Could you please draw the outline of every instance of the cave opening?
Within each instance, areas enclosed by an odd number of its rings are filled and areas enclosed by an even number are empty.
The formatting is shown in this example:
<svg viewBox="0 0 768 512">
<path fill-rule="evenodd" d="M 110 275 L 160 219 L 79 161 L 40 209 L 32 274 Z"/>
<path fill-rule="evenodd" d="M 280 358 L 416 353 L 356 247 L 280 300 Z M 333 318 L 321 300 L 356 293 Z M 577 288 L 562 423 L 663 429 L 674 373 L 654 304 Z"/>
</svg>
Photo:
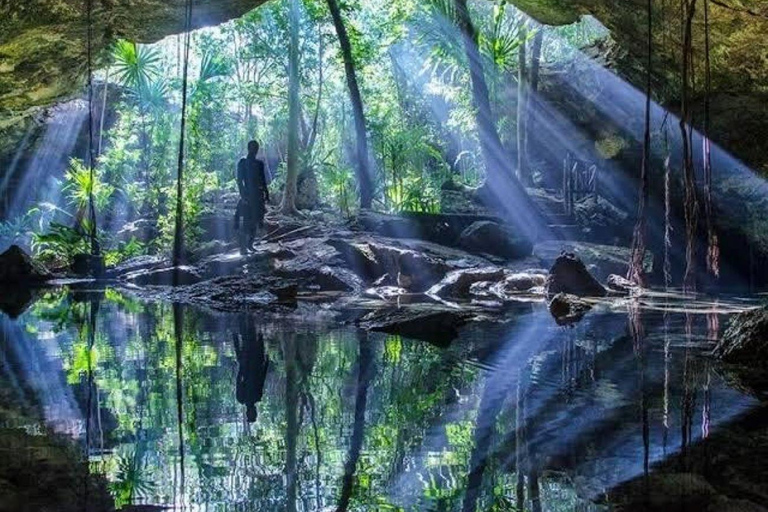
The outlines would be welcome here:
<svg viewBox="0 0 768 512">
<path fill-rule="evenodd" d="M 0 385 L 0 482 L 9 510 L 207 509 L 238 510 L 713 510 L 767 506 L 765 384 L 768 260 L 766 125 L 768 4 L 721 0 L 650 0 L 618 6 L 608 0 L 581 0 L 564 5 L 542 0 L 269 0 L 83 1 L 37 0 L 3 7 L 0 34 Z M 49 475 L 60 475 L 55 492 L 44 490 Z"/>
</svg>

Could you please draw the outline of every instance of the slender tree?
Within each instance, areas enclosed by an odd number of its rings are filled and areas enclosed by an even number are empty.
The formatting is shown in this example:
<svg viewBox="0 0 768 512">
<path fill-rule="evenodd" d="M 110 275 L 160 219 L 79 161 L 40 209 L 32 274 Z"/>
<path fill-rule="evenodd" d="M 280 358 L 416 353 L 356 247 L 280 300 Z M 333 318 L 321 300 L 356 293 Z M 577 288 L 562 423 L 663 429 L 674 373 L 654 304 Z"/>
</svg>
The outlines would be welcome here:
<svg viewBox="0 0 768 512">
<path fill-rule="evenodd" d="M 105 121 L 107 110 L 107 103 L 109 86 L 111 67 L 111 62 L 107 67 L 105 77 L 102 94 L 102 105 L 99 126 L 98 146 L 97 155 L 101 156 L 103 148 L 103 140 Z"/>
<path fill-rule="evenodd" d="M 100 246 L 98 241 L 97 222 L 93 190 L 95 183 L 95 157 L 93 121 L 93 53 L 92 49 L 93 43 L 93 0 L 87 0 L 86 4 L 87 18 L 87 55 L 88 75 L 87 79 L 88 99 L 88 164 L 89 174 L 88 197 L 89 221 L 89 229 L 91 256 L 97 256 L 100 254 Z"/>
<path fill-rule="evenodd" d="M 289 117 L 288 134 L 287 165 L 284 196 L 281 209 L 284 214 L 291 215 L 297 214 L 295 203 L 296 199 L 299 161 L 300 101 L 300 81 L 299 68 L 300 64 L 299 47 L 299 33 L 300 17 L 298 0 L 290 0 L 289 13 L 289 99 Z"/>
<path fill-rule="evenodd" d="M 528 155 L 526 154 L 527 122 L 527 108 L 528 96 L 527 92 L 528 80 L 527 57 L 527 23 L 524 17 L 520 22 L 519 36 L 521 41 L 518 51 L 518 86 L 517 109 L 517 143 L 518 177 L 523 184 L 529 185 L 533 182 L 528 164 Z"/>
<path fill-rule="evenodd" d="M 340 8 L 337 0 L 327 0 L 340 46 L 345 69 L 346 80 L 352 106 L 356 136 L 356 169 L 358 184 L 360 191 L 360 204 L 362 208 L 371 208 L 374 190 L 373 181 L 369 164 L 367 135 L 365 114 L 349 37 L 342 17 Z"/>
<path fill-rule="evenodd" d="M 535 125 L 536 119 L 536 112 L 535 108 L 539 86 L 541 59 L 544 31 L 539 27 L 536 31 L 533 39 L 531 51 L 531 61 L 528 84 L 528 90 L 526 106 L 526 120 L 525 153 L 527 161 L 527 165 L 530 166 L 531 144 L 530 142 L 532 133 L 536 133 Z"/>
<path fill-rule="evenodd" d="M 184 52 L 183 74 L 182 81 L 182 100 L 180 133 L 180 137 L 177 160 L 176 199 L 175 223 L 173 256 L 173 266 L 178 267 L 182 261 L 184 238 L 184 224 L 183 191 L 185 144 L 186 116 L 188 93 L 188 82 L 189 60 L 191 41 L 192 0 L 187 0 L 186 8 Z"/>
</svg>

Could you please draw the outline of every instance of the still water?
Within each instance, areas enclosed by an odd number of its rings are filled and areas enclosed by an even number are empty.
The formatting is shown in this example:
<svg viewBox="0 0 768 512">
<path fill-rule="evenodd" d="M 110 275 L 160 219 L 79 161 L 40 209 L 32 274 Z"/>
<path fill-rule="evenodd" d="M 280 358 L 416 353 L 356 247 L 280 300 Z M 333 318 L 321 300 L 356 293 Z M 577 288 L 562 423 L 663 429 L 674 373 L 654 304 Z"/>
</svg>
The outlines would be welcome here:
<svg viewBox="0 0 768 512">
<path fill-rule="evenodd" d="M 36 481 L 50 468 L 52 455 L 35 455 L 45 439 L 55 446 L 65 444 L 74 466 L 78 457 L 88 457 L 88 471 L 71 479 L 86 490 L 66 495 L 71 509 L 96 509 L 94 486 L 109 490 L 109 506 L 152 505 L 187 510 L 367 510 L 496 510 L 603 510 L 634 501 L 655 504 L 647 483 L 659 476 L 676 489 L 691 486 L 711 504 L 747 497 L 753 505 L 767 498 L 761 467 L 739 462 L 745 455 L 765 453 L 766 421 L 759 401 L 731 372 L 706 356 L 722 332 L 730 313 L 723 304 L 701 302 L 695 310 L 678 308 L 666 299 L 599 306 L 574 327 L 557 327 L 543 304 L 524 304 L 509 311 L 507 322 L 475 325 L 447 347 L 332 324 L 307 305 L 282 318 L 259 313 L 224 315 L 163 303 L 142 303 L 115 290 L 81 293 L 49 291 L 18 319 L 0 318 L 0 490 L 45 502 Z M 34 475 L 13 475 L 15 458 L 23 458 Z M 74 485 L 59 474 L 60 486 Z M 643 487 L 642 499 L 631 489 Z"/>
</svg>

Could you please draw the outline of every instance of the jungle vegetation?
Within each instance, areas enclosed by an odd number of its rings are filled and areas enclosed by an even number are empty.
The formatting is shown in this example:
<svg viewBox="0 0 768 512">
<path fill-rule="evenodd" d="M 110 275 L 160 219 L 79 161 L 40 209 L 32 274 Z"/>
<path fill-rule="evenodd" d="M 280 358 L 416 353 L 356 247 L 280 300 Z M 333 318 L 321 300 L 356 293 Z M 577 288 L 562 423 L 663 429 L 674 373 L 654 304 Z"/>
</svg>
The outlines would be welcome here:
<svg viewBox="0 0 768 512">
<path fill-rule="evenodd" d="M 90 229 L 89 200 L 92 193 L 99 239 L 109 265 L 138 254 L 168 251 L 173 245 L 179 196 L 186 245 L 193 248 L 200 240 L 199 220 L 227 195 L 235 193 L 234 170 L 248 140 L 259 139 L 272 181 L 270 187 L 285 214 L 319 207 L 346 217 L 361 207 L 387 212 L 439 212 L 441 189 L 447 183 L 475 188 L 484 182 L 487 162 L 501 154 L 508 180 L 532 184 L 544 171 L 526 152 L 525 121 L 531 114 L 524 90 L 536 87 L 542 55 L 550 64 L 565 63 L 574 50 L 605 36 L 605 30 L 590 18 L 571 26 L 544 30 L 503 0 L 493 3 L 455 0 L 342 2 L 335 0 L 277 0 L 220 27 L 197 30 L 189 35 L 189 56 L 187 60 L 185 33 L 148 46 L 120 39 L 103 55 L 95 55 L 91 105 L 93 173 L 87 159 L 73 159 L 61 183 L 63 202 L 42 205 L 0 225 L 0 235 L 7 241 L 22 241 L 47 262 L 65 264 L 78 252 L 88 251 Z M 117 235 L 125 226 L 136 221 L 156 227 L 158 236 L 149 241 Z M 182 106 L 184 115 L 183 187 L 177 187 Z"/>
</svg>

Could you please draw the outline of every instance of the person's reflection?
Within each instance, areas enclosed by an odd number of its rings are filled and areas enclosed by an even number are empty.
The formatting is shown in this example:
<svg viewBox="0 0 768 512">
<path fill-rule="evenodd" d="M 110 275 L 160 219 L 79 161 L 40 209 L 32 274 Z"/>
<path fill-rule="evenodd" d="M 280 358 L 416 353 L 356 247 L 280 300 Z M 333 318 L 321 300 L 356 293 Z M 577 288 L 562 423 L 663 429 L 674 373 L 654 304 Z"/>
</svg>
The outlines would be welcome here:
<svg viewBox="0 0 768 512">
<path fill-rule="evenodd" d="M 238 402 L 246 406 L 246 414 L 248 422 L 252 423 L 256 421 L 257 415 L 256 404 L 261 401 L 269 365 L 269 360 L 265 348 L 263 334 L 257 330 L 252 317 L 244 313 L 239 319 L 239 333 L 234 334 L 234 343 L 238 364 L 238 372 L 236 386 L 236 397 Z"/>
</svg>

